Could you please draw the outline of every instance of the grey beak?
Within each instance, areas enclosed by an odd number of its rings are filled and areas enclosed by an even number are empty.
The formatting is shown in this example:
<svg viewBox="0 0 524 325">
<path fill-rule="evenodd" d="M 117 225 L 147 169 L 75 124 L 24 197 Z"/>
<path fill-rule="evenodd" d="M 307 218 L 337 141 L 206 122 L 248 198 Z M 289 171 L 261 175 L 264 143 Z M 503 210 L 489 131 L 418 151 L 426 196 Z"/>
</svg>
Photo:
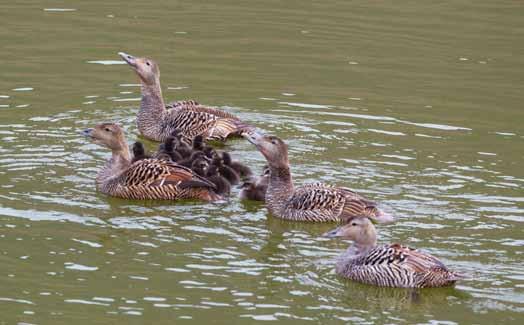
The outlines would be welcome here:
<svg viewBox="0 0 524 325">
<path fill-rule="evenodd" d="M 264 135 L 258 131 L 253 130 L 251 131 L 245 132 L 241 135 L 245 138 L 251 143 L 255 145 L 257 145 L 260 139 L 262 139 Z"/>
<path fill-rule="evenodd" d="M 128 64 L 133 67 L 136 67 L 137 63 L 136 62 L 136 58 L 133 56 L 124 52 L 119 52 L 118 55 Z"/>
<path fill-rule="evenodd" d="M 325 233 L 321 236 L 324 237 L 329 238 L 333 238 L 340 237 L 340 233 L 341 227 L 338 227 Z"/>
<path fill-rule="evenodd" d="M 87 129 L 86 129 L 80 132 L 80 134 L 86 137 L 92 137 L 92 133 L 94 129 L 93 128 L 89 128 Z"/>
</svg>

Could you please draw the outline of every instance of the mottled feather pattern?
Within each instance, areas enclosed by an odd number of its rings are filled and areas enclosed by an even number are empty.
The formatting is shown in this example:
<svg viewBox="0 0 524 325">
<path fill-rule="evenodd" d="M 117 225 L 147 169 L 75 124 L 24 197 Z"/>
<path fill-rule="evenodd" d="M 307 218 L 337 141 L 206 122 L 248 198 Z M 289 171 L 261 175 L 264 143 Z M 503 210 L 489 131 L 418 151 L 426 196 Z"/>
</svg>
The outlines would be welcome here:
<svg viewBox="0 0 524 325">
<path fill-rule="evenodd" d="M 375 203 L 365 199 L 353 191 L 346 188 L 340 188 L 320 183 L 307 184 L 295 189 L 296 190 L 283 207 L 285 219 L 321 222 L 340 221 L 359 216 L 373 216 L 379 211 Z"/>
<path fill-rule="evenodd" d="M 215 186 L 205 179 L 195 174 L 189 169 L 164 160 L 150 159 L 143 159 L 134 163 L 122 173 L 101 184 L 100 190 L 104 193 L 123 198 L 140 199 L 166 199 L 197 198 L 207 200 L 212 200 L 216 198 L 212 190 Z M 187 187 L 181 186 L 186 182 L 195 181 L 196 179 L 202 186 Z"/>
<path fill-rule="evenodd" d="M 455 283 L 457 279 L 457 275 L 446 268 L 444 264 L 430 254 L 424 253 L 411 248 L 396 244 L 377 246 L 362 256 L 350 260 L 349 263 L 345 260 L 341 259 L 337 265 L 337 273 L 343 276 L 356 281 L 379 286 L 396 287 L 414 287 L 418 288 L 451 285 Z"/>
</svg>

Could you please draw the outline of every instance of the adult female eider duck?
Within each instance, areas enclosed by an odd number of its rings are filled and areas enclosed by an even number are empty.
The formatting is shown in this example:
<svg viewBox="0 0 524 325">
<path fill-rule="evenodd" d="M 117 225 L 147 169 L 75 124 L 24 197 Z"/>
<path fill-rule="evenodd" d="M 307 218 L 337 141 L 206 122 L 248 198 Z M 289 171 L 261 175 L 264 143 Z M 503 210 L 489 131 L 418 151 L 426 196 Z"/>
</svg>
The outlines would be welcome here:
<svg viewBox="0 0 524 325">
<path fill-rule="evenodd" d="M 144 137 L 156 141 L 163 141 L 166 137 L 170 136 L 175 129 L 180 129 L 185 140 L 189 142 L 197 135 L 202 135 L 204 139 L 219 140 L 224 141 L 229 135 L 238 135 L 242 132 L 253 128 L 232 114 L 213 108 L 201 105 L 194 101 L 178 101 L 165 106 L 160 85 L 160 73 L 158 65 L 151 59 L 135 57 L 119 51 L 121 57 L 136 73 L 139 77 L 141 82 L 141 103 L 137 118 L 137 124 L 139 131 Z"/>
<path fill-rule="evenodd" d="M 111 149 L 112 156 L 98 173 L 96 180 L 97 187 L 100 192 L 112 196 L 129 199 L 198 199 L 206 201 L 213 201 L 222 198 L 214 192 L 215 185 L 205 179 L 195 174 L 189 169 L 169 161 L 157 159 L 142 159 L 132 163 L 132 158 L 122 129 L 114 123 L 102 123 L 93 128 L 87 129 L 81 132 L 95 143 Z"/>
<path fill-rule="evenodd" d="M 379 209 L 375 203 L 349 189 L 341 187 L 335 187 L 320 183 L 307 184 L 300 187 L 294 187 L 290 171 L 287 146 L 282 140 L 275 136 L 261 134 L 255 131 L 251 131 L 244 134 L 248 141 L 255 145 L 266 159 L 268 163 L 270 171 L 269 181 L 265 197 L 266 206 L 271 214 L 284 219 L 299 221 L 326 222 L 342 221 L 359 216 L 367 216 L 379 222 L 389 222 L 393 220 L 392 216 Z"/>
<path fill-rule="evenodd" d="M 375 228 L 368 218 L 360 217 L 349 220 L 347 224 L 341 226 L 325 234 L 326 237 L 340 237 L 352 240 L 355 243 L 340 256 L 336 265 L 336 273 L 343 277 L 356 281 L 379 286 L 413 288 L 438 287 L 453 285 L 456 281 L 463 278 L 463 276 L 451 271 L 440 261 L 432 255 L 398 244 L 389 244 L 377 246 L 376 241 L 377 237 Z"/>
</svg>

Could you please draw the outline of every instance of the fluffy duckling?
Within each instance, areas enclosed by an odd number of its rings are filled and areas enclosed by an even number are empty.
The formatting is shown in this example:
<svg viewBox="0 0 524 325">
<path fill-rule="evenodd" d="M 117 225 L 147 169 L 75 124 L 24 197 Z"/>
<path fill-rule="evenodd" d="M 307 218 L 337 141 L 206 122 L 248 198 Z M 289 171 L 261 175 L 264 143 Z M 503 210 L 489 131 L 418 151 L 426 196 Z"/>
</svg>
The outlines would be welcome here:
<svg viewBox="0 0 524 325">
<path fill-rule="evenodd" d="M 214 192 L 215 185 L 204 178 L 195 174 L 189 169 L 167 161 L 155 159 L 143 159 L 132 163 L 130 153 L 123 130 L 117 125 L 113 123 L 102 123 L 93 128 L 84 130 L 82 134 L 90 139 L 95 143 L 112 150 L 112 156 L 98 174 L 96 178 L 97 187 L 100 192 L 112 196 L 129 199 L 199 199 L 207 201 L 217 200 L 222 198 Z"/>
<path fill-rule="evenodd" d="M 175 148 L 174 142 L 176 141 L 174 137 L 170 136 L 165 139 L 163 143 L 159 145 L 159 149 L 158 150 L 154 155 L 153 157 L 157 159 L 170 160 L 174 162 L 177 162 L 183 159 L 181 155 Z"/>
<path fill-rule="evenodd" d="M 259 177 L 253 178 L 245 182 L 241 186 L 242 190 L 240 191 L 239 196 L 241 200 L 246 200 L 265 201 L 266 192 L 269 182 L 269 169 L 267 166 Z"/>
<path fill-rule="evenodd" d="M 287 145 L 277 137 L 269 135 L 263 135 L 255 131 L 243 134 L 262 154 L 268 162 L 270 173 L 268 186 L 265 199 L 266 206 L 273 215 L 287 220 L 319 222 L 340 221 L 359 216 L 366 216 L 374 219 L 378 222 L 388 222 L 393 220 L 392 216 L 379 209 L 375 203 L 347 188 L 330 186 L 320 183 L 307 184 L 300 187 L 294 187 L 290 170 Z"/>
<path fill-rule="evenodd" d="M 190 168 L 195 160 L 201 158 L 206 160 L 205 155 L 203 152 L 199 151 L 195 151 L 187 158 L 185 158 L 177 162 L 179 165 L 184 166 Z"/>
<path fill-rule="evenodd" d="M 252 174 L 252 173 L 251 169 L 247 166 L 237 161 L 233 161 L 230 154 L 229 153 L 224 151 L 222 154 L 222 157 L 224 165 L 228 166 L 237 172 L 242 179 L 249 178 Z"/>
<path fill-rule="evenodd" d="M 204 143 L 204 139 L 202 135 L 198 135 L 193 139 L 192 146 L 192 150 L 195 151 L 204 151 L 206 147 L 206 144 Z"/>
<path fill-rule="evenodd" d="M 240 180 L 240 177 L 237 172 L 228 166 L 224 165 L 222 160 L 220 156 L 216 156 L 212 161 L 212 165 L 216 166 L 219 173 L 221 175 L 231 184 L 234 185 L 239 184 Z"/>
<path fill-rule="evenodd" d="M 239 135 L 244 131 L 252 129 L 252 127 L 232 114 L 213 108 L 204 106 L 192 101 L 181 101 L 170 104 L 167 109 L 163 99 L 160 83 L 160 73 L 158 65 L 151 59 L 135 57 L 119 51 L 120 57 L 135 71 L 141 82 L 141 91 L 142 95 L 140 107 L 137 117 L 137 124 L 139 131 L 144 137 L 156 141 L 162 141 L 176 129 L 180 129 L 185 139 L 192 139 L 197 135 L 203 135 L 204 139 L 224 140 L 231 135 Z"/>
<path fill-rule="evenodd" d="M 348 223 L 325 234 L 326 237 L 340 237 L 352 240 L 354 243 L 339 257 L 336 267 L 336 273 L 352 280 L 378 286 L 413 288 L 438 287 L 452 285 L 463 276 L 451 271 L 440 261 L 432 255 L 398 244 L 389 244 L 377 246 L 376 241 L 377 237 L 375 228 L 369 219 L 365 217 L 352 218 Z"/>
<path fill-rule="evenodd" d="M 206 159 L 202 158 L 197 158 L 192 164 L 191 169 L 201 176 L 204 177 L 211 182 L 215 184 L 216 187 L 215 192 L 220 195 L 225 196 L 229 196 L 231 189 L 231 185 L 223 176 L 219 175 L 217 167 L 214 165 L 210 165 Z"/>
<path fill-rule="evenodd" d="M 143 144 L 143 143 L 137 141 L 137 142 L 134 143 L 132 148 L 133 154 L 132 162 L 135 162 L 139 160 L 145 159 L 149 159 L 151 157 L 150 156 L 146 154 L 145 148 Z"/>
</svg>

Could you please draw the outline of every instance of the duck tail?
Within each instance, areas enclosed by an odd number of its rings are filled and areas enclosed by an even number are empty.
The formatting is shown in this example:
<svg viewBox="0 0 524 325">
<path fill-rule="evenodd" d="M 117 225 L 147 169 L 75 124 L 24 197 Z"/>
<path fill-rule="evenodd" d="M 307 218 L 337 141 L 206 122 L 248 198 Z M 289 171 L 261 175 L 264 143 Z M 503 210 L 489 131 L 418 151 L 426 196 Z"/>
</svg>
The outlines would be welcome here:
<svg viewBox="0 0 524 325">
<path fill-rule="evenodd" d="M 394 221 L 395 219 L 393 215 L 389 213 L 377 208 L 375 217 L 378 222 L 383 223 L 389 223 Z"/>
<path fill-rule="evenodd" d="M 243 133 L 250 132 L 256 128 L 247 123 L 235 118 L 222 118 L 217 120 L 215 125 L 210 133 L 209 138 L 215 140 L 224 140 L 230 135 L 242 135 Z"/>
</svg>

